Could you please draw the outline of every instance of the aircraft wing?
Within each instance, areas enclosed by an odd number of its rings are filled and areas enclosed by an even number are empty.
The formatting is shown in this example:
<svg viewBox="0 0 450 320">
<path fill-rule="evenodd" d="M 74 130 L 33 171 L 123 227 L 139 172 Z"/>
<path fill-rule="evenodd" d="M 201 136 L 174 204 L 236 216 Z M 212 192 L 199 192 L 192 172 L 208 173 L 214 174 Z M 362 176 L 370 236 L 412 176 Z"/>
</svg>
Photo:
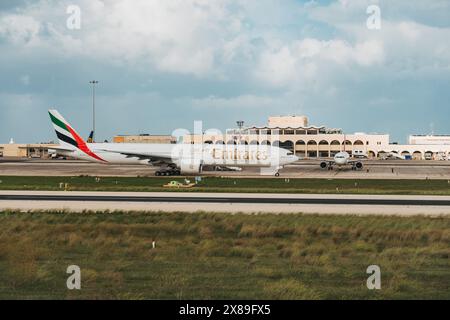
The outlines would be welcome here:
<svg viewBox="0 0 450 320">
<path fill-rule="evenodd" d="M 364 161 L 368 159 L 349 159 L 347 163 L 350 164 L 351 164 Z"/>
<path fill-rule="evenodd" d="M 329 164 L 333 164 L 335 163 L 334 159 L 328 159 L 318 158 L 316 159 L 312 159 L 310 160 L 314 160 L 318 162 L 327 162 Z"/>
<path fill-rule="evenodd" d="M 53 147 L 49 147 L 48 150 L 60 151 L 69 152 L 73 152 L 74 150 L 70 148 L 66 148 L 61 146 L 57 146 Z"/>
<path fill-rule="evenodd" d="M 116 153 L 124 155 L 128 157 L 129 158 L 137 158 L 141 160 L 148 160 L 153 163 L 173 163 L 173 161 L 170 157 L 166 157 L 157 155 L 154 155 L 150 153 L 144 152 L 135 152 L 125 151 L 115 150 L 103 149 L 105 150 L 100 149 L 100 151 L 103 151 Z"/>
</svg>

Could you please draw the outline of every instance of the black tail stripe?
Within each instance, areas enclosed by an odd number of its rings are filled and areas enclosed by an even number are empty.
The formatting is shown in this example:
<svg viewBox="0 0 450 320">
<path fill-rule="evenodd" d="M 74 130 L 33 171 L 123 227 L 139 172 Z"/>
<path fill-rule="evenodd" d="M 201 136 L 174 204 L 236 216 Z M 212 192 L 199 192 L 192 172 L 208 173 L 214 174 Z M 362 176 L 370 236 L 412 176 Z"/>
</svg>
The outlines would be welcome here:
<svg viewBox="0 0 450 320">
<path fill-rule="evenodd" d="M 70 144 L 78 148 L 78 146 L 77 142 L 73 139 L 61 133 L 56 130 L 55 129 L 58 139 Z"/>
</svg>

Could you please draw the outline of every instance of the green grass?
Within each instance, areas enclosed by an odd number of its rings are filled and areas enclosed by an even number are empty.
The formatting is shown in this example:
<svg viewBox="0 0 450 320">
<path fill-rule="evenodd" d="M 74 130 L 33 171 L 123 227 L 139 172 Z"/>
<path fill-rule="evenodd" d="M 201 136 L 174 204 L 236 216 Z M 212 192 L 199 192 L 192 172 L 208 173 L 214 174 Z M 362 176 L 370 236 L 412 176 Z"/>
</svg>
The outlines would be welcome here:
<svg viewBox="0 0 450 320">
<path fill-rule="evenodd" d="M 172 180 L 183 182 L 183 178 L 129 177 L 102 177 L 98 183 L 94 177 L 38 177 L 16 176 L 1 176 L 0 190 L 60 190 L 60 183 L 68 183 L 68 190 L 85 191 L 176 191 L 229 192 L 272 192 L 295 193 L 337 193 L 360 194 L 406 194 L 429 195 L 450 195 L 450 182 L 446 180 L 410 180 L 340 179 L 292 179 L 286 180 L 282 178 L 235 178 L 203 177 L 202 181 L 193 189 L 171 189 L 163 188 L 162 185 Z"/>
<path fill-rule="evenodd" d="M 450 299 L 450 217 L 412 217 L 285 215 L 260 215 L 196 213 L 70 213 L 64 212 L 30 213 L 0 212 L 0 299 L 12 298 L 105 299 L 245 299 Z M 81 267 L 82 287 L 80 291 L 66 290 L 66 267 L 73 264 Z M 366 285 L 366 267 L 375 263 L 381 267 L 382 290 L 367 290 Z M 152 238 L 157 240 L 157 249 L 151 249 Z"/>
</svg>

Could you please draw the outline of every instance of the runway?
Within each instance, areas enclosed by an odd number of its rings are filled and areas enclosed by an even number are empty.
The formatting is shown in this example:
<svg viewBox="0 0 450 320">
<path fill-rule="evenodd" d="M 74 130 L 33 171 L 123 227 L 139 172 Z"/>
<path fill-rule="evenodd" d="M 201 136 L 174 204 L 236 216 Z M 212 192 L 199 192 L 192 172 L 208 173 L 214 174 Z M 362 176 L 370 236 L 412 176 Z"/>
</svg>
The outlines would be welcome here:
<svg viewBox="0 0 450 320">
<path fill-rule="evenodd" d="M 391 160 L 372 160 L 364 161 L 364 168 L 360 171 L 353 171 L 348 167 L 332 170 L 324 170 L 319 167 L 319 161 L 311 160 L 301 160 L 280 170 L 281 178 L 313 178 L 336 179 L 450 179 L 450 161 L 413 161 Z M 157 168 L 146 165 L 106 165 L 72 160 L 4 159 L 0 159 L 0 176 L 77 176 L 81 175 L 131 177 L 135 176 L 148 177 L 153 177 Z M 251 177 L 253 178 L 264 177 L 258 168 L 245 168 L 241 171 L 211 171 L 205 170 L 201 175 L 210 176 Z"/>
<path fill-rule="evenodd" d="M 385 205 L 408 206 L 450 206 L 450 199 L 445 200 L 439 199 L 394 199 L 384 198 L 380 199 L 362 198 L 345 198 L 332 196 L 316 198 L 301 197 L 299 198 L 279 198 L 272 194 L 266 198 L 257 197 L 253 197 L 213 196 L 185 196 L 181 197 L 173 196 L 132 196 L 110 195 L 76 195 L 58 194 L 48 195 L 32 194 L 22 195 L 0 194 L 0 201 L 4 200 L 27 201 L 56 201 L 109 202 L 142 202 L 146 203 L 161 202 L 176 203 L 180 202 L 185 203 L 221 203 L 238 204 L 242 203 L 251 204 L 318 204 L 331 205 L 335 204 L 342 205 Z"/>
<path fill-rule="evenodd" d="M 161 211 L 179 211 L 194 212 L 198 211 L 262 213 L 300 213 L 355 214 L 432 215 L 450 214 L 450 196 L 406 196 L 358 195 L 278 194 L 257 194 L 203 193 L 181 192 L 175 194 L 170 192 L 154 193 L 106 192 L 57 192 L 25 191 L 0 191 L 0 209 L 38 210 L 49 210 L 53 209 L 77 211 L 90 210 Z"/>
</svg>

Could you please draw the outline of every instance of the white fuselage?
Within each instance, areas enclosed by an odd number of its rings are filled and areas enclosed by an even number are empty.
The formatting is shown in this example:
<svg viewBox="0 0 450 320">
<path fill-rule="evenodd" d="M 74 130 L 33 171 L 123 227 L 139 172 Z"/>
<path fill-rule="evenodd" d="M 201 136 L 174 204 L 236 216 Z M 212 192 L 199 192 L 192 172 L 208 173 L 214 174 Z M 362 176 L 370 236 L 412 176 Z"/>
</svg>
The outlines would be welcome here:
<svg viewBox="0 0 450 320">
<path fill-rule="evenodd" d="M 269 145 L 231 145 L 199 144 L 153 144 L 131 143 L 88 143 L 87 146 L 91 151 L 104 161 L 98 160 L 78 149 L 70 152 L 58 151 L 59 154 L 90 161 L 108 164 L 143 164 L 148 165 L 154 163 L 158 159 L 170 159 L 173 164 L 179 165 L 181 161 L 198 160 L 204 165 L 228 166 L 243 167 L 251 166 L 260 167 L 279 167 L 297 160 L 298 158 L 287 150 Z M 140 154 L 135 156 L 131 154 Z M 156 160 L 151 161 L 149 158 Z M 148 158 L 144 157 L 148 154 Z"/>
<path fill-rule="evenodd" d="M 337 153 L 334 157 L 334 163 L 339 166 L 346 165 L 347 165 L 350 158 L 350 154 L 344 151 Z"/>
</svg>

